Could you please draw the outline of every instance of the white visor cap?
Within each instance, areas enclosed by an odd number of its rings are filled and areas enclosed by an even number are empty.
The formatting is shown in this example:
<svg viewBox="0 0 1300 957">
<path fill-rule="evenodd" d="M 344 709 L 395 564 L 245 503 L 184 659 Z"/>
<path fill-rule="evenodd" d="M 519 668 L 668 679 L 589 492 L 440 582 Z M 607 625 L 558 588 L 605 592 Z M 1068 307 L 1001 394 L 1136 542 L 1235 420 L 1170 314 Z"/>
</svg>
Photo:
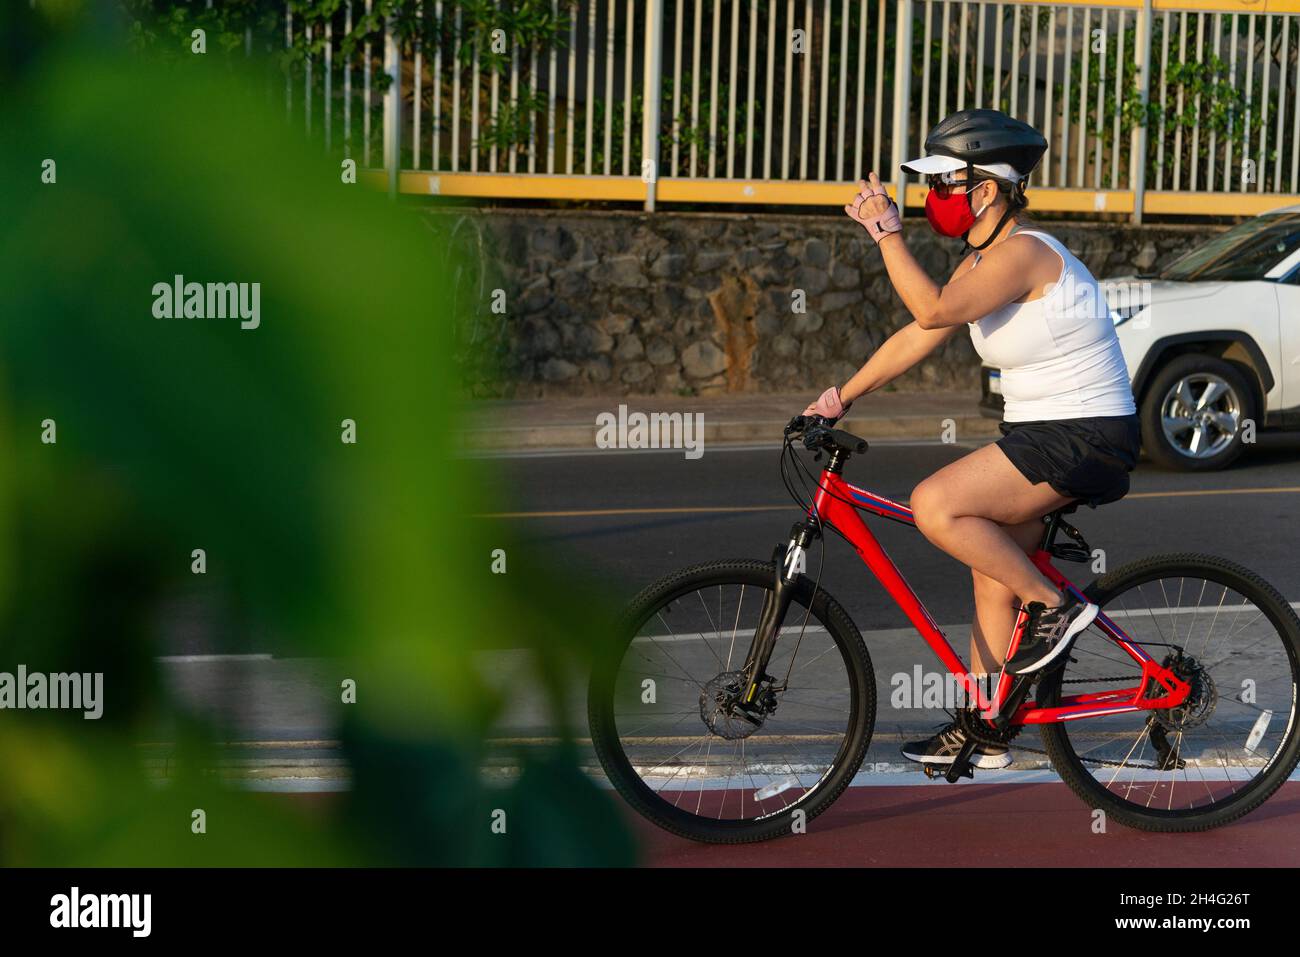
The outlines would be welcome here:
<svg viewBox="0 0 1300 957">
<path fill-rule="evenodd" d="M 965 170 L 967 166 L 966 161 L 950 156 L 933 154 L 903 163 L 901 167 L 904 172 L 926 175 L 932 175 Z M 1013 182 L 1018 182 L 1024 177 L 1008 163 L 993 163 L 991 164 L 975 164 L 975 169 L 990 175 Z"/>
</svg>

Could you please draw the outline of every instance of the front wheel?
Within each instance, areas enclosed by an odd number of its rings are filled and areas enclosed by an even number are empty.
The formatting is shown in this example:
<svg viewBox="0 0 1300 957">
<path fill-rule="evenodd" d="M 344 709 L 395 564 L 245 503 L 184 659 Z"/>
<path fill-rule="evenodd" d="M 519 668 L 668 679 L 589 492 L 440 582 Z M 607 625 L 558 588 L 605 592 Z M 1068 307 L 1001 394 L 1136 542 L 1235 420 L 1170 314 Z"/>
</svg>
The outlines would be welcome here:
<svg viewBox="0 0 1300 957">
<path fill-rule="evenodd" d="M 751 705 L 741 701 L 743 667 L 765 600 L 773 591 L 777 566 L 767 561 L 726 561 L 698 565 L 670 574 L 644 590 L 625 612 L 617 637 L 594 670 L 589 689 L 589 718 L 594 748 L 612 784 L 635 810 L 662 828 L 686 838 L 713 843 L 746 843 L 784 835 L 821 813 L 843 792 L 860 766 L 869 743 L 875 716 L 875 683 L 869 656 L 857 629 L 836 600 L 801 575 L 775 643 L 760 694 Z"/>
<path fill-rule="evenodd" d="M 1044 743 L 1057 773 L 1089 805 L 1126 826 L 1152 831 L 1201 831 L 1228 823 L 1256 808 L 1280 787 L 1300 760 L 1296 691 L 1300 676 L 1300 619 L 1273 587 L 1248 570 L 1221 558 L 1190 554 L 1145 558 L 1101 577 L 1085 591 L 1107 619 L 1132 642 L 1192 686 L 1189 696 L 1179 707 L 1103 715 L 1041 726 Z M 1103 626 L 1100 618 L 1076 639 L 1062 668 L 1041 679 L 1036 699 L 1051 708 L 1081 696 L 1140 686 L 1140 668 Z"/>
</svg>

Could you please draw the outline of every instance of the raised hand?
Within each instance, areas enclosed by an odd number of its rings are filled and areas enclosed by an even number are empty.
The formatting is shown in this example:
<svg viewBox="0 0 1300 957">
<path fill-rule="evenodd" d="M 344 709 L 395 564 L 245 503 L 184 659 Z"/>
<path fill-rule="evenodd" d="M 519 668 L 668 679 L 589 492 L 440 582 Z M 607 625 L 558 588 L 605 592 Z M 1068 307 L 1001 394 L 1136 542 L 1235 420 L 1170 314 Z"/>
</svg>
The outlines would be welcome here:
<svg viewBox="0 0 1300 957">
<path fill-rule="evenodd" d="M 883 187 L 875 171 L 869 173 L 869 178 L 858 182 L 858 193 L 851 202 L 844 207 L 846 214 L 864 227 L 873 240 L 879 244 L 884 237 L 892 233 L 901 232 L 902 226 L 897 206 Z"/>
</svg>

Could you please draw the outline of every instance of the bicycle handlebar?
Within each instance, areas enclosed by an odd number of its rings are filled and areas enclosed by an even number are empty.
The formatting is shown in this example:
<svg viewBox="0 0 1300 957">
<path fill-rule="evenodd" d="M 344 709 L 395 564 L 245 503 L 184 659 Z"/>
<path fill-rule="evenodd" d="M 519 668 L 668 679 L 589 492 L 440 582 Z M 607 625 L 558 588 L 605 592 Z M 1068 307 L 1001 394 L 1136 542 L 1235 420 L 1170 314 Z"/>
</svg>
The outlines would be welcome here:
<svg viewBox="0 0 1300 957">
<path fill-rule="evenodd" d="M 863 454 L 869 449 L 867 441 L 842 430 L 832 428 L 832 421 L 820 416 L 808 416 L 800 415 L 793 418 L 783 431 L 786 437 L 801 436 L 805 447 L 812 451 L 824 450 L 837 451 L 848 454 Z"/>
</svg>

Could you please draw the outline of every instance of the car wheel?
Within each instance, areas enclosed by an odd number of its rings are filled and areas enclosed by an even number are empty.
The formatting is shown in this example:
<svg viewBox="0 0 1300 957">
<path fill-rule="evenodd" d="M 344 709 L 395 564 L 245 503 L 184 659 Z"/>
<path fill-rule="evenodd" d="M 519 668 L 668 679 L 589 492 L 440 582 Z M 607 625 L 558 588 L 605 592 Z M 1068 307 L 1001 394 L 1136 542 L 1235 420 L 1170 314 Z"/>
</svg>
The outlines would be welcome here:
<svg viewBox="0 0 1300 957">
<path fill-rule="evenodd" d="M 1258 415 L 1256 393 L 1246 375 L 1238 366 L 1213 356 L 1196 353 L 1177 356 L 1157 372 L 1145 394 L 1140 408 L 1144 448 L 1153 460 L 1169 468 L 1193 471 L 1209 471 L 1225 467 L 1242 453 L 1247 422 L 1256 423 Z"/>
</svg>

